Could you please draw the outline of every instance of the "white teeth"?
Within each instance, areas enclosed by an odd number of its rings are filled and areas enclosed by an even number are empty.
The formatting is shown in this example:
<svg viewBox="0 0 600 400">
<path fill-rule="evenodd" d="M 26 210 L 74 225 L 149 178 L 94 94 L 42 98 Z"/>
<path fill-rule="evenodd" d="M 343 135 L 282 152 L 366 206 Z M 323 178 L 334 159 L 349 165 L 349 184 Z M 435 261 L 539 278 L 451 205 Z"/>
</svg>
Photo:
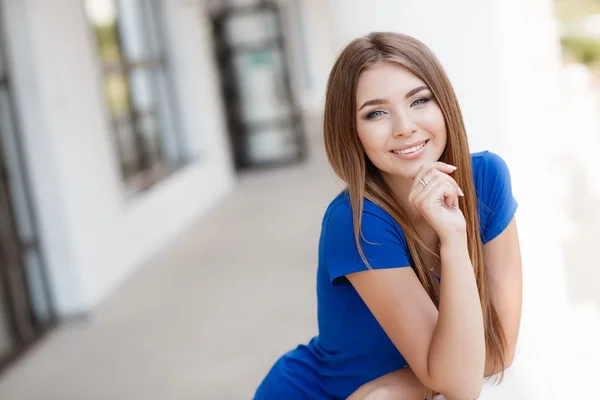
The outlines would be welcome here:
<svg viewBox="0 0 600 400">
<path fill-rule="evenodd" d="M 421 149 L 425 146 L 426 143 L 422 143 L 421 145 L 415 146 L 411 148 L 403 150 L 394 150 L 392 151 L 396 154 L 404 155 L 412 153 L 417 151 Z"/>
</svg>

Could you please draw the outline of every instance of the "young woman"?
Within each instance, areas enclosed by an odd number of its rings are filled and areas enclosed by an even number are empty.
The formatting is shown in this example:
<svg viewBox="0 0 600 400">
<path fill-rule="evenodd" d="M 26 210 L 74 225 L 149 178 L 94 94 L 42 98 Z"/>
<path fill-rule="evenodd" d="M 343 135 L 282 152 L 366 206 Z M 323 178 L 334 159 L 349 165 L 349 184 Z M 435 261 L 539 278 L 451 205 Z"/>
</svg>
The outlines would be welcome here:
<svg viewBox="0 0 600 400">
<path fill-rule="evenodd" d="M 332 201 L 325 213 L 320 240 L 317 279 L 319 336 L 279 358 L 258 389 L 254 399 L 404 399 L 417 400 L 439 392 L 449 399 L 475 399 L 479 395 L 484 378 L 502 372 L 511 364 L 518 336 L 521 310 L 521 262 L 515 215 L 517 204 L 512 194 L 509 171 L 501 157 L 489 152 L 470 154 L 461 112 L 453 89 L 437 58 L 424 44 L 408 36 L 391 33 L 373 33 L 352 42 L 341 52 L 330 74 L 326 96 L 324 128 L 326 150 L 332 168 L 348 187 Z"/>
</svg>

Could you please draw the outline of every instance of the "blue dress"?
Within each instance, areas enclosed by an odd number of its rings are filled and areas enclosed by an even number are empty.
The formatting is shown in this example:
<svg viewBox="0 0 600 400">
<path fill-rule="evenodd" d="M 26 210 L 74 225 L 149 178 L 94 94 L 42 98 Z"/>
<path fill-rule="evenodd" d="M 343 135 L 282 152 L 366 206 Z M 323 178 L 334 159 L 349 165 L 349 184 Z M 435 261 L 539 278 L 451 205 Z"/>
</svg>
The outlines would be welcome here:
<svg viewBox="0 0 600 400">
<path fill-rule="evenodd" d="M 343 192 L 332 201 L 324 215 L 319 246 L 319 258 L 317 274 L 318 320 L 319 335 L 285 354 L 274 364 L 255 393 L 254 400 L 344 399 L 365 383 L 406 366 L 407 362 L 398 351 L 348 280 L 345 275 L 367 269 L 360 256 L 355 243 L 351 209 L 347 193 Z M 517 203 L 512 194 L 509 170 L 502 158 L 491 152 L 472 153 L 472 166 L 477 198 L 481 237 L 484 243 L 493 239 L 507 227 L 515 214 Z M 400 268 L 410 266 L 410 257 L 402 230 L 390 215 L 372 202 L 365 200 L 362 221 L 362 233 L 368 242 L 362 241 L 363 251 L 372 268 Z"/>
</svg>

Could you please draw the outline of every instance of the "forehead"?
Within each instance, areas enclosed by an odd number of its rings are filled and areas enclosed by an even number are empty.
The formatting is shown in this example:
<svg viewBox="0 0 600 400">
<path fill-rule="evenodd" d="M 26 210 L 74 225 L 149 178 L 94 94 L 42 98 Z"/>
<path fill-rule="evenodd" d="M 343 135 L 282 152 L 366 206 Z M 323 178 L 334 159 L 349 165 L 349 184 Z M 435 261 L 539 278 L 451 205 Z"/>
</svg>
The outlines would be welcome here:
<svg viewBox="0 0 600 400">
<path fill-rule="evenodd" d="M 356 94 L 357 102 L 362 102 L 377 98 L 386 98 L 390 99 L 398 97 L 404 98 L 405 94 L 416 87 L 424 85 L 427 86 L 424 82 L 408 69 L 398 64 L 390 62 L 385 62 L 374 65 L 370 67 L 361 74 L 358 81 Z"/>
</svg>

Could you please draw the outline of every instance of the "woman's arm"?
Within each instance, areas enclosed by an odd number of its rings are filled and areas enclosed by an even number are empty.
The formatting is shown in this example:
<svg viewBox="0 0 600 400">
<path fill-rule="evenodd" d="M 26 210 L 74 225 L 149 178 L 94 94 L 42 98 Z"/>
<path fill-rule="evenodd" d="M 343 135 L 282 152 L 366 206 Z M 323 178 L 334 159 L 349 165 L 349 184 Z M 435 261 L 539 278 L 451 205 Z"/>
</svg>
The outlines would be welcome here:
<svg viewBox="0 0 600 400">
<path fill-rule="evenodd" d="M 483 252 L 489 290 L 492 302 L 499 316 L 507 342 L 505 364 L 501 366 L 502 370 L 509 367 L 513 360 L 520 326 L 522 303 L 522 269 L 520 247 L 515 217 L 511 222 L 501 234 L 483 246 Z M 487 358 L 486 362 L 485 375 L 490 376 L 502 371 L 494 369 L 494 360 Z"/>
<path fill-rule="evenodd" d="M 436 328 L 431 342 L 428 362 L 430 378 L 438 385 L 432 387 L 450 398 L 476 398 L 481 390 L 485 361 L 485 340 L 484 327 L 480 301 L 475 277 L 467 248 L 466 235 L 462 236 L 457 235 L 450 239 L 442 238 L 440 254 L 442 265 L 442 281 L 440 287 L 439 313 Z"/>
<path fill-rule="evenodd" d="M 407 361 L 419 380 L 427 387 L 442 393 L 449 399 L 475 399 L 480 392 L 483 379 L 485 356 L 485 347 L 480 303 L 472 267 L 465 244 L 463 248 L 458 244 L 442 243 L 442 263 L 443 273 L 439 313 L 411 268 L 397 268 L 358 272 L 347 276 L 350 281 L 392 341 Z"/>
<path fill-rule="evenodd" d="M 488 275 L 488 286 L 493 303 L 498 313 L 507 340 L 507 344 L 505 364 L 502 369 L 508 368 L 512 364 L 520 326 L 522 298 L 522 269 L 520 248 L 516 221 L 514 217 L 507 228 L 498 236 L 483 246 L 486 271 Z M 348 399 L 355 400 L 368 398 L 368 394 L 376 393 L 383 390 L 393 398 L 404 399 L 418 399 L 420 394 L 417 388 L 421 384 L 416 376 L 407 367 L 381 377 L 364 385 Z M 486 357 L 485 372 L 485 378 L 502 371 L 494 368 L 494 360 Z"/>
<path fill-rule="evenodd" d="M 422 400 L 427 396 L 431 395 L 431 391 L 426 391 L 423 385 L 418 379 L 414 373 L 410 368 L 406 367 L 383 376 L 377 379 L 367 383 L 362 386 L 350 396 L 346 400 L 360 400 L 383 399 L 406 400 Z"/>
</svg>

